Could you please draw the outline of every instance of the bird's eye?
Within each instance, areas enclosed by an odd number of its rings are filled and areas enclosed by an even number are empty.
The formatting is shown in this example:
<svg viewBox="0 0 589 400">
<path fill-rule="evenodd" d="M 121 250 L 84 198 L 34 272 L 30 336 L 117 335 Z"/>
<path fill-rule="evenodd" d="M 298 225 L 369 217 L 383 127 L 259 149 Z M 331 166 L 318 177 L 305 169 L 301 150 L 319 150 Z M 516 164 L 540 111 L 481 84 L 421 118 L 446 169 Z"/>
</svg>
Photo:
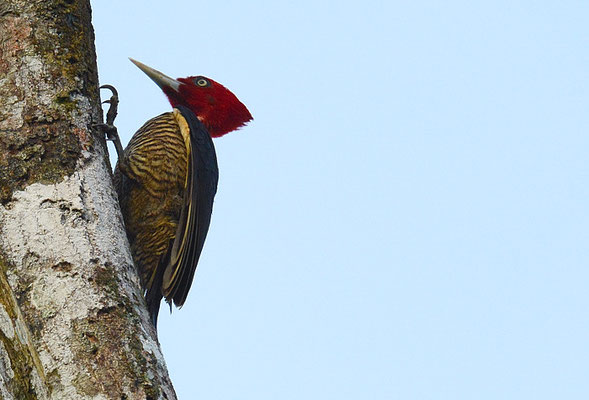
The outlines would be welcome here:
<svg viewBox="0 0 589 400">
<path fill-rule="evenodd" d="M 197 86 L 204 87 L 206 87 L 210 85 L 209 81 L 207 79 L 200 77 L 199 77 L 194 80 Z"/>
</svg>

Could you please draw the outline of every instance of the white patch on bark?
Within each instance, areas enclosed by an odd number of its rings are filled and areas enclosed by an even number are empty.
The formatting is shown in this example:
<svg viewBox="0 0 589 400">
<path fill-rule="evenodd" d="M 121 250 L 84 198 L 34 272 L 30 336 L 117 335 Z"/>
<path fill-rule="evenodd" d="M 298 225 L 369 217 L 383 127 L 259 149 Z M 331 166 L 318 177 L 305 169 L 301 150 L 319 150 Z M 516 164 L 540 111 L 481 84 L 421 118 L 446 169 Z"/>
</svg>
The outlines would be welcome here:
<svg viewBox="0 0 589 400">
<path fill-rule="evenodd" d="M 10 339 L 14 339 L 15 332 L 12 320 L 7 312 L 4 307 L 0 304 L 0 329 L 4 335 Z"/>
<path fill-rule="evenodd" d="M 24 108 L 25 102 L 19 101 L 18 97 L 14 96 L 9 96 L 4 98 L 3 102 L 11 107 L 15 110 L 15 114 L 10 114 L 4 118 L 0 120 L 0 129 L 5 130 L 9 129 L 15 126 L 23 126 L 23 121 L 22 116 Z M 0 80 L 0 87 L 2 87 L 2 84 Z"/>
<path fill-rule="evenodd" d="M 28 332 L 24 324 L 21 320 L 16 320 L 15 323 L 15 330 L 18 338 L 21 344 L 25 345 L 29 343 L 28 336 Z"/>
<path fill-rule="evenodd" d="M 12 371 L 10 358 L 3 343 L 0 341 L 0 379 L 7 381 L 11 380 L 14 376 L 14 372 Z"/>
<path fill-rule="evenodd" d="M 11 400 L 15 398 L 5 389 L 8 387 L 8 383 L 14 378 L 14 373 L 11 366 L 10 358 L 2 342 L 0 342 L 0 399 Z"/>
</svg>

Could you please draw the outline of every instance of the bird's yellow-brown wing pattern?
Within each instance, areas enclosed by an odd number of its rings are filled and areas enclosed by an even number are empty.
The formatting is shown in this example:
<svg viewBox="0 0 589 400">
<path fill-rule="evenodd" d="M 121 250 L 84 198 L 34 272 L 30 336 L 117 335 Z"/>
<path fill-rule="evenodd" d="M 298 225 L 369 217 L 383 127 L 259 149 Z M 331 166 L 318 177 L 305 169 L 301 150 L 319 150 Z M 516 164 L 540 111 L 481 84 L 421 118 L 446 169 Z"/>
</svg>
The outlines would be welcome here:
<svg viewBox="0 0 589 400">
<path fill-rule="evenodd" d="M 152 119 L 142 126 L 133 137 L 125 150 L 124 169 L 115 168 L 115 183 L 135 263 L 138 268 L 152 318 L 155 324 L 162 295 L 180 307 L 185 301 L 208 230 L 218 178 L 218 172 L 215 153 L 210 136 L 191 111 L 180 108 Z"/>
</svg>

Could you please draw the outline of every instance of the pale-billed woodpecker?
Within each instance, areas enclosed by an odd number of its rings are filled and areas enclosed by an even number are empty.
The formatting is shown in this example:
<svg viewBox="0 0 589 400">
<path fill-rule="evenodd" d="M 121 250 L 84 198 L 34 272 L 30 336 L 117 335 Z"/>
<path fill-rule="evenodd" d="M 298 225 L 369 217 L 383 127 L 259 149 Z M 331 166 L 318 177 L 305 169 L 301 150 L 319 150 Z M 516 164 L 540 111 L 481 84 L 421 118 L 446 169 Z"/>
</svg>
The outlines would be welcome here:
<svg viewBox="0 0 589 400">
<path fill-rule="evenodd" d="M 137 131 L 123 151 L 114 123 L 118 101 L 116 90 L 110 85 L 101 86 L 112 91 L 106 124 L 99 125 L 114 143 L 118 156 L 113 178 L 124 220 L 134 262 L 139 273 L 152 323 L 156 326 L 161 299 L 180 307 L 184 304 L 189 291 L 209 227 L 218 178 L 218 167 L 212 137 L 219 137 L 243 126 L 252 119 L 250 112 L 227 88 L 209 78 L 201 76 L 174 79 L 135 60 L 130 60 L 145 73 L 163 90 L 174 109 L 148 121 Z"/>
</svg>

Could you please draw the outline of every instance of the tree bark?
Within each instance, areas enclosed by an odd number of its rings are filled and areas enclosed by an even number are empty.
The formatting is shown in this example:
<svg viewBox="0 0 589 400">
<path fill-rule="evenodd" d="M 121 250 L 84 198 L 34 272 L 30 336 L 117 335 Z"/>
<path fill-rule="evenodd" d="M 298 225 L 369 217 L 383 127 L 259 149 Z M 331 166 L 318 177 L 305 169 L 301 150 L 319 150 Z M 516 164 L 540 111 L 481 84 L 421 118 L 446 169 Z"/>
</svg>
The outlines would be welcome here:
<svg viewBox="0 0 589 400">
<path fill-rule="evenodd" d="M 102 121 L 93 33 L 89 0 L 0 0 L 0 399 L 176 399 L 154 330 L 150 324 L 129 249 L 112 182 L 104 138 L 93 126 Z"/>
</svg>

